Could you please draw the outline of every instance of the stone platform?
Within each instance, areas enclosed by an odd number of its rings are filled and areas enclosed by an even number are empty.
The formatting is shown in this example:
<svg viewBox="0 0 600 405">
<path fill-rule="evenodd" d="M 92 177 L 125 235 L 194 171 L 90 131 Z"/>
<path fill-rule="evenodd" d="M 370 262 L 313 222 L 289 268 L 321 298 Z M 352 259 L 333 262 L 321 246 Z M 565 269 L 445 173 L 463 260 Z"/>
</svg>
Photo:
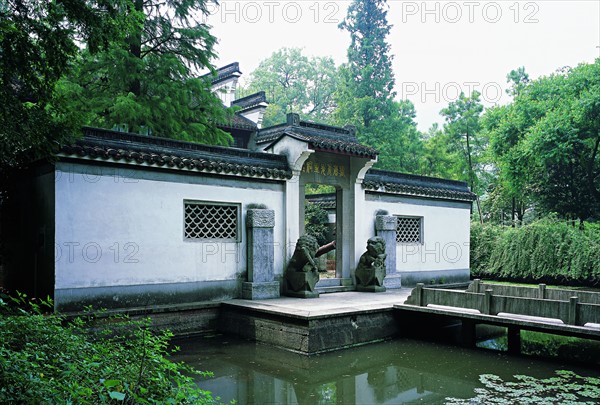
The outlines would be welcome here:
<svg viewBox="0 0 600 405">
<path fill-rule="evenodd" d="M 404 303 L 412 289 L 397 289 L 379 293 L 347 292 L 324 294 L 317 299 L 310 300 L 286 297 L 266 300 L 249 300 L 239 299 L 224 301 L 221 306 L 218 323 L 219 331 L 236 335 L 259 342 L 310 355 L 384 340 L 392 337 L 399 332 L 400 325 L 395 318 L 394 305 Z"/>
</svg>

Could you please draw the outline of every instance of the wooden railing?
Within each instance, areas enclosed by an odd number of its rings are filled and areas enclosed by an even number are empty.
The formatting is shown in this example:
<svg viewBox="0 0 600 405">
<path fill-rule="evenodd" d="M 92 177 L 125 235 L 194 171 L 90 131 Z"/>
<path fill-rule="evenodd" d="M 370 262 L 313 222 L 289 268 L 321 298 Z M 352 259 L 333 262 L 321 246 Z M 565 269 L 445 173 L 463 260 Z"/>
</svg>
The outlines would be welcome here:
<svg viewBox="0 0 600 405">
<path fill-rule="evenodd" d="M 565 299 L 557 299 L 539 298 L 535 296 L 536 292 L 545 297 L 549 289 L 528 288 L 527 292 L 520 289 L 528 287 L 515 287 L 511 289 L 496 288 L 497 284 L 488 289 L 486 283 L 472 283 L 466 291 L 449 290 L 424 287 L 424 284 L 418 284 L 404 304 L 420 306 L 438 306 L 455 307 L 459 310 L 464 309 L 476 310 L 485 315 L 512 314 L 543 318 L 558 319 L 566 324 L 576 326 L 584 326 L 589 323 L 600 324 L 600 304 L 583 302 L 579 296 L 581 292 L 573 290 L 561 290 L 569 292 L 558 296 Z M 586 294 L 583 299 L 597 299 Z"/>
</svg>

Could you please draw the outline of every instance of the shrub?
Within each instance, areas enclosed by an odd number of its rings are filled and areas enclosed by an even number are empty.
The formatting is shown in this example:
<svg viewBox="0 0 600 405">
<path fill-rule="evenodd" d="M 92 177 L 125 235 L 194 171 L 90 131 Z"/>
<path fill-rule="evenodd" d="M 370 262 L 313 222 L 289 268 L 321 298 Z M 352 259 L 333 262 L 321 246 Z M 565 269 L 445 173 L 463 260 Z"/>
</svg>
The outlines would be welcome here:
<svg viewBox="0 0 600 405">
<path fill-rule="evenodd" d="M 42 307 L 52 307 L 50 302 L 27 302 L 24 294 L 15 298 L 0 298 L 0 360 L 0 403 L 14 404 L 61 403 L 94 404 L 215 404 L 210 392 L 199 390 L 190 374 L 208 374 L 195 371 L 183 363 L 173 363 L 166 358 L 172 352 L 167 345 L 172 335 L 168 330 L 157 334 L 150 331 L 150 321 L 133 321 L 125 317 L 109 317 L 100 319 L 92 317 L 79 317 L 68 321 L 63 317 L 50 314 L 42 314 Z M 10 301 L 18 303 L 19 307 L 9 305 Z M 22 308 L 27 303 L 27 310 Z"/>
<path fill-rule="evenodd" d="M 583 229 L 550 219 L 546 219 L 518 228 L 473 224 L 471 230 L 471 270 L 473 276 L 522 281 L 545 281 L 565 284 L 600 285 L 600 234 L 598 225 L 588 225 Z"/>
<path fill-rule="evenodd" d="M 328 218 L 327 211 L 322 208 L 318 203 L 306 203 L 305 208 L 305 233 L 313 236 L 317 239 L 317 243 L 321 246 L 329 242 L 327 238 L 328 234 L 328 230 L 327 226 L 328 222 Z"/>
</svg>

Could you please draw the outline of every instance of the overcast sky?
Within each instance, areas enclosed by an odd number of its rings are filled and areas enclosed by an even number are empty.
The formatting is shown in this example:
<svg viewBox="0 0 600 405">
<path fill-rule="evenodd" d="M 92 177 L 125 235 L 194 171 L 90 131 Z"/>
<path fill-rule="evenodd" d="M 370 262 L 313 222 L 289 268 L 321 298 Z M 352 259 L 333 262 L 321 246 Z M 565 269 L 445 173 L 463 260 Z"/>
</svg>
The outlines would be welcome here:
<svg viewBox="0 0 600 405">
<path fill-rule="evenodd" d="M 577 1 L 555 0 L 533 1 L 412 1 L 389 0 L 388 22 L 394 26 L 387 40 L 390 44 L 398 98 L 407 98 L 415 104 L 419 129 L 425 131 L 435 122 L 444 123 L 438 112 L 456 98 L 460 90 L 469 93 L 473 89 L 480 91 L 485 105 L 502 104 L 510 100 L 505 93 L 507 72 L 524 65 L 531 78 L 550 74 L 559 67 L 576 65 L 583 62 L 591 63 L 600 56 L 600 0 Z M 264 1 L 242 0 L 220 0 L 220 6 L 213 6 L 208 22 L 212 27 L 212 33 L 219 39 L 217 67 L 236 61 L 247 78 L 260 62 L 282 47 L 301 47 L 307 56 L 332 56 L 337 64 L 345 63 L 350 38 L 348 32 L 338 29 L 338 23 L 345 17 L 350 1 L 330 0 L 279 0 Z"/>
</svg>

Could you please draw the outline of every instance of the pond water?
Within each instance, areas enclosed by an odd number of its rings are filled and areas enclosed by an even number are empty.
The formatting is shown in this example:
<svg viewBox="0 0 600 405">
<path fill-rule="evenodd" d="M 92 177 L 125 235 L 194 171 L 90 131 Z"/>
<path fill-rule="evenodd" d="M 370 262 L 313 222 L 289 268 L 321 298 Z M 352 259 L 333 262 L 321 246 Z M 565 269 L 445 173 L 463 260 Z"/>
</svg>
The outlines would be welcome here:
<svg viewBox="0 0 600 405">
<path fill-rule="evenodd" d="M 398 339 L 309 357 L 228 336 L 204 337 L 174 341 L 182 349 L 173 360 L 184 361 L 198 369 L 214 372 L 214 377 L 198 380 L 200 388 L 211 391 L 225 403 L 235 399 L 238 404 L 414 404 L 418 403 L 435 404 L 453 403 L 445 398 L 474 398 L 476 388 L 483 388 L 479 377 L 484 374 L 494 374 L 506 381 L 514 381 L 513 375 L 525 375 L 540 379 L 556 377 L 555 370 L 570 370 L 582 376 L 600 377 L 598 366 L 579 366 L 556 360 L 552 361 L 523 356 L 512 356 L 505 353 L 481 349 L 467 349 L 445 344 L 407 339 Z M 599 403 L 587 401 L 573 403 Z"/>
</svg>

